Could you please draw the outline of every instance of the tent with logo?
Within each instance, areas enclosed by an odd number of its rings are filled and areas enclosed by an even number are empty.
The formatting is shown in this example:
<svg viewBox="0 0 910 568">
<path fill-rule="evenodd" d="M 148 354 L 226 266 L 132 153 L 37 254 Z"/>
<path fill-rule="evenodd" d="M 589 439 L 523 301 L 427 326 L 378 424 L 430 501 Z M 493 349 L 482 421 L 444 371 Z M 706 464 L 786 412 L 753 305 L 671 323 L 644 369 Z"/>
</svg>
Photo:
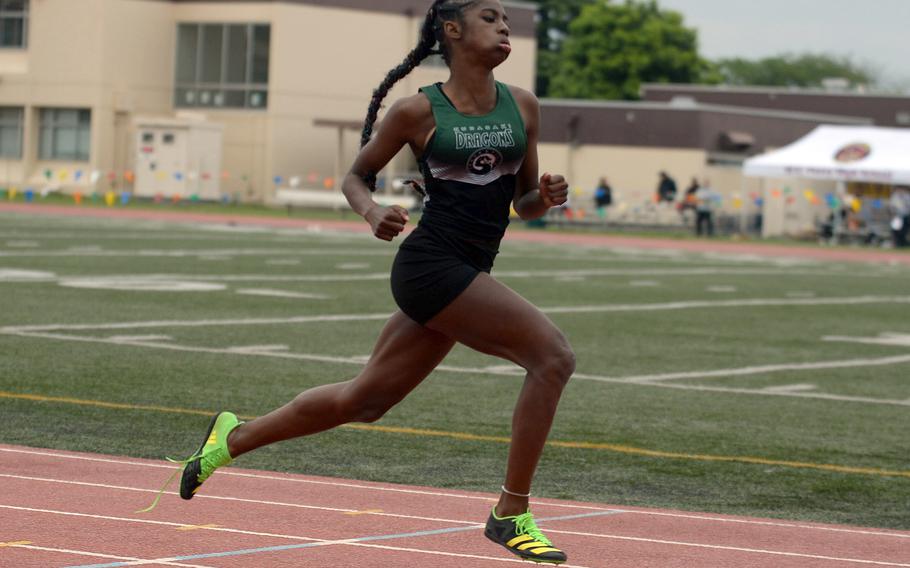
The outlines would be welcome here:
<svg viewBox="0 0 910 568">
<path fill-rule="evenodd" d="M 910 129 L 866 126 L 836 126 L 822 125 L 790 145 L 747 160 L 744 164 L 744 175 L 750 177 L 821 179 L 848 182 L 862 182 L 892 185 L 910 184 Z"/>
<path fill-rule="evenodd" d="M 886 187 L 910 184 L 910 129 L 858 126 L 822 125 L 789 145 L 746 160 L 743 167 L 743 188 L 747 177 L 761 178 L 762 196 L 760 204 L 762 235 L 798 234 L 817 229 L 820 222 L 831 214 L 826 212 L 849 202 L 858 211 L 867 230 L 887 223 L 887 201 L 877 197 L 857 199 L 848 196 L 848 184 L 865 183 Z M 821 205 L 827 209 L 819 211 L 816 205 Z M 801 188 L 799 180 L 806 180 Z M 835 215 L 835 222 L 841 219 Z"/>
</svg>

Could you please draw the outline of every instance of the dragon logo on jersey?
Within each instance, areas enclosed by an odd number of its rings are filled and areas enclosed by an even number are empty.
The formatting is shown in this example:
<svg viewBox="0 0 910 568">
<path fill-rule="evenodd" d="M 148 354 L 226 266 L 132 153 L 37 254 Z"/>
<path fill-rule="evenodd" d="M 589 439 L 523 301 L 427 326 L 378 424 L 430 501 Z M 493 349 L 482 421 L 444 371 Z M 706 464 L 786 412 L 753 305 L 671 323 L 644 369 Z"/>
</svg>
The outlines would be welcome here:
<svg viewBox="0 0 910 568">
<path fill-rule="evenodd" d="M 467 168 L 470 173 L 478 175 L 484 175 L 489 173 L 495 169 L 503 160 L 501 153 L 494 149 L 490 148 L 474 151 L 469 158 L 467 164 Z"/>
</svg>

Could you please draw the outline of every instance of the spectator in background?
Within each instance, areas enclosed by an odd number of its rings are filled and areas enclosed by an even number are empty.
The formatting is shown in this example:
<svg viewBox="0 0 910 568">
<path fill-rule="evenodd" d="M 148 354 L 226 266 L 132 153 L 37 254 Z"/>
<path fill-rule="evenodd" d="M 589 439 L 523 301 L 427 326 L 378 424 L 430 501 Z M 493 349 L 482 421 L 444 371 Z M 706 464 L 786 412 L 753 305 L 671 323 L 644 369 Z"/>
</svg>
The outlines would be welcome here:
<svg viewBox="0 0 910 568">
<path fill-rule="evenodd" d="M 890 202 L 890 208 L 893 216 L 891 224 L 893 243 L 896 248 L 908 247 L 908 231 L 910 231 L 910 188 L 903 186 L 896 186 L 892 191 Z"/>
<path fill-rule="evenodd" d="M 694 196 L 700 186 L 697 178 L 693 177 L 691 182 L 689 186 L 686 190 L 684 198 L 684 202 L 690 202 L 690 199 L 694 204 L 695 198 Z"/>
<path fill-rule="evenodd" d="M 665 201 L 672 203 L 675 199 L 677 191 L 677 186 L 675 180 L 668 175 L 665 171 L 660 171 L 660 180 L 657 191 L 657 199 L 658 203 Z"/>
<path fill-rule="evenodd" d="M 714 227 L 713 212 L 720 200 L 720 194 L 711 188 L 710 181 L 706 178 L 703 183 L 694 193 L 696 203 L 695 205 L 697 217 L 696 220 L 696 235 L 701 236 L 705 231 L 709 237 L 714 235 Z"/>
<path fill-rule="evenodd" d="M 696 208 L 696 201 L 695 194 L 700 187 L 697 178 L 693 177 L 689 186 L 686 190 L 682 200 L 678 203 L 677 208 L 684 220 L 686 216 L 686 211 L 690 209 L 695 210 Z"/>
<path fill-rule="evenodd" d="M 594 193 L 595 206 L 599 217 L 604 221 L 606 217 L 606 208 L 612 204 L 612 190 L 606 178 L 602 177 L 599 181 Z"/>
</svg>

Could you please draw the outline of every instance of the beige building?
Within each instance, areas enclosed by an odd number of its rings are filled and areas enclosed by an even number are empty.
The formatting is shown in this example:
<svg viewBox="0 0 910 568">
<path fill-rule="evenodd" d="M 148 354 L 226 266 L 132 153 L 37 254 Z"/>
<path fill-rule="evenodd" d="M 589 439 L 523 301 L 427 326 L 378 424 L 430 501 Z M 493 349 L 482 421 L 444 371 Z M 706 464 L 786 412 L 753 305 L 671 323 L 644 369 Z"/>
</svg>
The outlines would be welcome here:
<svg viewBox="0 0 910 568">
<path fill-rule="evenodd" d="M 297 177 L 302 187 L 329 187 L 352 160 L 359 146 L 360 128 L 373 89 L 414 46 L 430 0 L 4 0 L 0 5 L 0 152 L 0 183 L 7 185 L 59 186 L 66 191 L 130 187 L 140 152 L 154 152 L 143 144 L 137 121 L 199 121 L 219 125 L 223 134 L 219 172 L 190 164 L 185 172 L 172 172 L 158 166 L 158 175 L 220 180 L 221 194 L 242 195 L 245 199 L 268 200 L 278 187 Z M 505 1 L 512 23 L 513 54 L 497 71 L 498 80 L 532 90 L 535 71 L 534 5 Z M 389 95 L 387 104 L 425 84 L 445 80 L 449 73 L 441 61 L 428 61 L 399 83 Z M 390 167 L 391 173 L 413 169 L 413 160 L 403 152 Z"/>
</svg>

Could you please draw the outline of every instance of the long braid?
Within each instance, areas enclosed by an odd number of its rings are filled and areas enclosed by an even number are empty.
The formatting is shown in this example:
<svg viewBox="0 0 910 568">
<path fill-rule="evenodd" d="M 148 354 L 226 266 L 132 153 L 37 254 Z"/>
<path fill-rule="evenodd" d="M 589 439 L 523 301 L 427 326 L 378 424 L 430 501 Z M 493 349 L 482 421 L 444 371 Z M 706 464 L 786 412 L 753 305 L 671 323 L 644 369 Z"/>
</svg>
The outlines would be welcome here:
<svg viewBox="0 0 910 568">
<path fill-rule="evenodd" d="M 459 16 L 462 9 L 475 1 L 443 0 L 435 0 L 433 4 L 429 9 L 421 29 L 420 38 L 417 45 L 405 58 L 400 65 L 392 69 L 381 83 L 373 92 L 361 136 L 361 148 L 369 142 L 383 100 L 394 85 L 401 79 L 407 75 L 425 59 L 429 56 L 435 54 L 442 54 L 448 65 L 449 59 L 442 33 L 441 22 L 450 20 Z M 364 176 L 364 180 L 371 191 L 376 191 L 376 172 L 369 172 Z M 440 50 L 434 52 L 433 47 L 439 42 Z M 418 189 L 422 193 L 422 188 L 415 184 Z"/>
<path fill-rule="evenodd" d="M 419 41 L 417 45 L 405 58 L 401 64 L 389 71 L 389 72 L 381 83 L 373 92 L 361 136 L 361 147 L 365 146 L 370 140 L 372 132 L 382 101 L 387 95 L 390 89 L 401 79 L 407 75 L 427 57 L 433 53 L 433 48 L 436 42 L 435 25 L 437 13 L 437 5 L 442 4 L 446 0 L 435 0 L 433 5 L 428 11 L 422 27 Z M 369 172 L 364 179 L 371 191 L 375 191 L 376 177 L 375 172 Z"/>
</svg>

